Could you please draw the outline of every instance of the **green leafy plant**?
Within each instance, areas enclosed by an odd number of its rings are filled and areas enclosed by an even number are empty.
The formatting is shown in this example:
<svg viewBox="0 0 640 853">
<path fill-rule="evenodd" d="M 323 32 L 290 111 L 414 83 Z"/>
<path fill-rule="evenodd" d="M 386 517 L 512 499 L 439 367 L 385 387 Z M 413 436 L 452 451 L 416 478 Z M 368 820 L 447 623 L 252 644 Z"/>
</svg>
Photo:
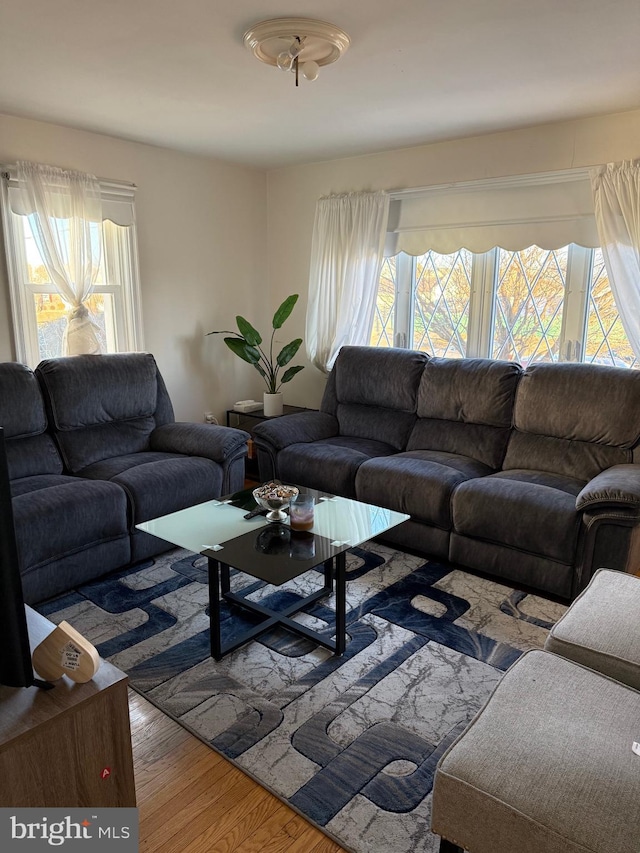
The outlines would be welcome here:
<svg viewBox="0 0 640 853">
<path fill-rule="evenodd" d="M 298 299 L 298 294 L 293 294 L 285 299 L 275 312 L 272 321 L 272 331 L 267 353 L 262 347 L 263 339 L 257 330 L 241 315 L 236 316 L 238 332 L 225 330 L 209 332 L 208 335 L 225 334 L 233 336 L 224 338 L 225 343 L 234 354 L 255 367 L 264 379 L 269 393 L 277 393 L 283 384 L 290 381 L 297 373 L 303 369 L 303 365 L 291 366 L 280 376 L 280 371 L 293 359 L 302 343 L 302 338 L 297 338 L 282 348 L 274 359 L 273 351 L 274 335 L 290 315 Z"/>
</svg>

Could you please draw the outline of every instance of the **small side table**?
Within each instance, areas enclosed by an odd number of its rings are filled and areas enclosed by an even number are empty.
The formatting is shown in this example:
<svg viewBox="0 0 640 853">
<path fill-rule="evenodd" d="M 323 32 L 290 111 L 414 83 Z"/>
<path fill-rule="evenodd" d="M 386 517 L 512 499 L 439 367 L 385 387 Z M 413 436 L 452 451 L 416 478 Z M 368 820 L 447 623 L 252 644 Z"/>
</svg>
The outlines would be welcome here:
<svg viewBox="0 0 640 853">
<path fill-rule="evenodd" d="M 248 443 L 248 452 L 246 464 L 246 477 L 255 481 L 259 481 L 259 475 L 257 457 L 257 453 L 253 441 L 253 429 L 259 422 L 271 419 L 270 417 L 265 415 L 263 409 L 259 409 L 249 412 L 239 412 L 232 409 L 226 411 L 226 425 L 232 427 L 244 430 L 252 436 Z M 281 417 L 302 412 L 315 410 L 309 408 L 284 405 Z"/>
</svg>

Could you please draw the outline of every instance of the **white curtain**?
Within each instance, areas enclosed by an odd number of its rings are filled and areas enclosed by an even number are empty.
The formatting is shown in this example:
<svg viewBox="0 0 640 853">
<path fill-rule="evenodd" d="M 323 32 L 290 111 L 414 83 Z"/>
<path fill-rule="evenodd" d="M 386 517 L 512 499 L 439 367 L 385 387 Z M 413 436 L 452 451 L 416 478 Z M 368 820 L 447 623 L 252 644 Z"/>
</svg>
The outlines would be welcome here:
<svg viewBox="0 0 640 853">
<path fill-rule="evenodd" d="M 609 280 L 621 321 L 636 356 L 640 358 L 640 161 L 627 161 L 620 163 L 613 163 L 593 169 L 591 173 L 596 223 Z"/>
<path fill-rule="evenodd" d="M 306 325 L 306 347 L 309 358 L 322 372 L 330 371 L 342 345 L 368 345 L 373 319 L 389 209 L 389 195 L 383 191 L 342 194 L 319 199 L 317 203 L 311 253 L 308 307 Z"/>
<path fill-rule="evenodd" d="M 91 293 L 99 271 L 102 249 L 102 206 L 100 185 L 94 176 L 34 163 L 18 162 L 17 178 L 33 236 L 52 282 L 69 310 L 63 345 L 64 355 L 97 354 L 101 352 L 99 329 L 91 320 L 85 302 Z"/>
</svg>

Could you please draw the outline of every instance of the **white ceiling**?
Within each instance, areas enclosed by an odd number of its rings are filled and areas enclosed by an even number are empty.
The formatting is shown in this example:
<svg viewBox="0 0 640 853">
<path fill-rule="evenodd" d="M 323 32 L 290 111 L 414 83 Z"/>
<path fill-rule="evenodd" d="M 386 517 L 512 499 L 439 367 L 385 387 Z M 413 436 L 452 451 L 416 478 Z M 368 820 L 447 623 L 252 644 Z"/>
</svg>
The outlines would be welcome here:
<svg viewBox="0 0 640 853">
<path fill-rule="evenodd" d="M 0 0 L 0 111 L 266 168 L 328 159 L 640 107 L 640 0 L 287 0 Z M 242 43 L 243 32 L 258 20 L 292 15 L 327 20 L 346 30 L 353 43 L 338 63 L 322 69 L 317 81 L 294 87 L 293 76 L 258 62 Z"/>
</svg>

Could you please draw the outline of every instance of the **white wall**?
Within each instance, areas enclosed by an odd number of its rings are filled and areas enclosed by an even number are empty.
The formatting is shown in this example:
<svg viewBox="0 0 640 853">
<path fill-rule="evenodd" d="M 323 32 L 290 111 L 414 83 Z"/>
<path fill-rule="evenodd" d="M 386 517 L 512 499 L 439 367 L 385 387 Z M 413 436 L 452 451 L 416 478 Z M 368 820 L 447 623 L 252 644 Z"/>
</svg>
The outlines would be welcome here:
<svg viewBox="0 0 640 853">
<path fill-rule="evenodd" d="M 265 172 L 49 124 L 0 115 L 0 164 L 10 164 L 22 159 L 90 172 L 100 177 L 133 182 L 138 186 L 136 201 L 145 348 L 154 354 L 166 382 L 179 420 L 202 420 L 204 411 L 213 411 L 221 422 L 226 408 L 239 399 L 257 396 L 261 391 L 260 377 L 254 370 L 231 354 L 219 337 L 204 337 L 207 330 L 233 328 L 236 313 L 246 314 L 257 323 L 272 313 L 266 274 L 266 179 Z M 15 359 L 4 258 L 0 255 L 0 362 Z"/>
<path fill-rule="evenodd" d="M 452 141 L 364 156 L 275 170 L 268 174 L 268 237 L 269 277 L 274 304 L 291 292 L 299 292 L 301 297 L 294 314 L 285 327 L 288 339 L 298 336 L 304 337 L 304 320 L 306 309 L 310 251 L 316 200 L 323 195 L 359 190 L 396 189 L 582 167 L 640 157 L 640 110 L 619 114 Z M 285 387 L 285 403 L 317 407 L 326 381 L 323 375 L 305 359 L 306 368 Z"/>
</svg>

